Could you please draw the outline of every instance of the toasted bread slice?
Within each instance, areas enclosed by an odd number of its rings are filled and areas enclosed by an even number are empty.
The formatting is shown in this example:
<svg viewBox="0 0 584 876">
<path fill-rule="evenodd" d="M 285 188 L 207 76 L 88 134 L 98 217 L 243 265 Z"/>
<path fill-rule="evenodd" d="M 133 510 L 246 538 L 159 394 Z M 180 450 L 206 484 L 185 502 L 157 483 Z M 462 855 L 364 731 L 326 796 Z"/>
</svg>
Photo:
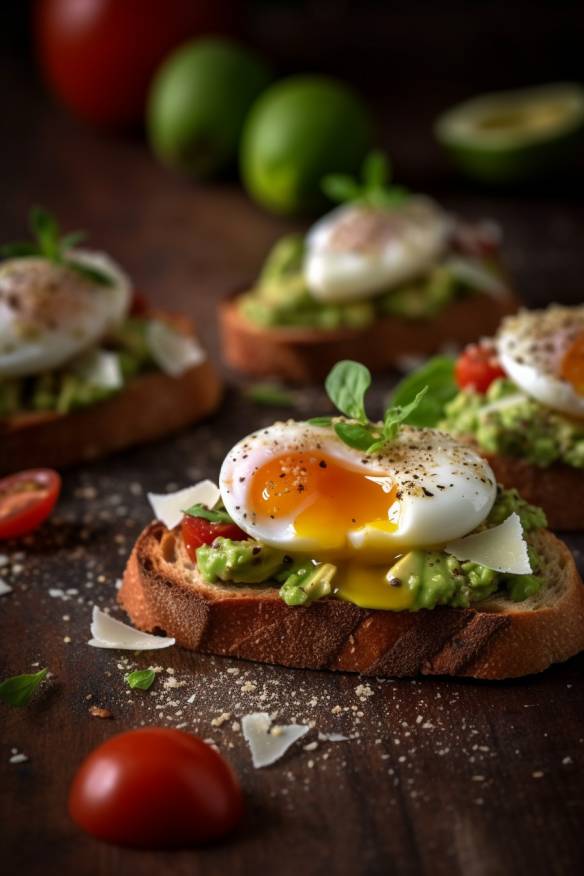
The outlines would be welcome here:
<svg viewBox="0 0 584 876">
<path fill-rule="evenodd" d="M 240 311 L 235 295 L 221 303 L 219 316 L 224 358 L 228 365 L 245 374 L 256 377 L 277 377 L 298 383 L 323 380 L 335 363 L 343 359 L 355 359 L 376 372 L 396 365 L 402 357 L 414 355 L 426 356 L 438 352 L 445 344 L 454 343 L 462 346 L 483 336 L 494 333 L 503 317 L 518 310 L 518 300 L 511 294 L 497 298 L 484 294 L 476 294 L 467 298 L 456 300 L 431 319 L 382 318 L 366 328 L 329 330 L 297 327 L 263 328 L 249 321 Z"/>
<path fill-rule="evenodd" d="M 210 361 L 206 359 L 175 378 L 157 371 L 132 378 L 119 394 L 88 407 L 66 414 L 51 412 L 28 412 L 0 419 L 0 474 L 40 466 L 61 468 L 160 438 L 208 415 L 218 406 L 222 393 L 221 381 Z M 196 336 L 194 325 L 187 318 L 154 311 L 151 316 L 168 321 L 183 333 Z"/>
<path fill-rule="evenodd" d="M 130 556 L 118 599 L 136 626 L 147 631 L 162 631 L 175 637 L 180 645 L 195 651 L 293 667 L 349 671 L 380 677 L 431 675 L 467 676 L 486 679 L 500 679 L 540 672 L 555 662 L 565 660 L 584 649 L 584 586 L 568 548 L 547 530 L 535 536 L 547 584 L 538 595 L 520 604 L 494 598 L 475 609 L 439 608 L 414 612 L 366 610 L 334 598 L 321 599 L 308 607 L 289 607 L 278 597 L 278 589 L 206 584 L 189 558 L 177 530 L 169 531 L 160 523 L 153 523 L 142 532 Z"/>
</svg>

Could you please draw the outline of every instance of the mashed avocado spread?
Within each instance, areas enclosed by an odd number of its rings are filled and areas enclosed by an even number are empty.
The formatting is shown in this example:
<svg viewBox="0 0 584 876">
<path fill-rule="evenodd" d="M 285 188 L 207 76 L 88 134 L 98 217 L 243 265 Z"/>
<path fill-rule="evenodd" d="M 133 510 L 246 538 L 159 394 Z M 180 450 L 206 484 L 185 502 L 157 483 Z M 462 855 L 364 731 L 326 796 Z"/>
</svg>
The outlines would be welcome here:
<svg viewBox="0 0 584 876">
<path fill-rule="evenodd" d="M 262 327 L 303 327 L 331 330 L 342 328 L 365 328 L 381 316 L 398 316 L 410 319 L 432 318 L 455 299 L 481 290 L 476 284 L 475 273 L 460 270 L 460 260 L 446 258 L 418 279 L 366 300 L 336 304 L 319 301 L 312 296 L 303 275 L 304 239 L 301 234 L 291 234 L 278 241 L 268 256 L 255 287 L 240 297 L 239 306 L 246 318 Z M 494 263 L 485 258 L 475 267 L 497 281 L 502 279 Z"/>
<path fill-rule="evenodd" d="M 527 545 L 533 573 L 525 575 L 502 574 L 474 562 L 462 562 L 442 550 L 413 550 L 401 556 L 389 571 L 387 587 L 399 592 L 396 609 L 418 610 L 423 608 L 430 609 L 440 605 L 467 607 L 498 593 L 518 603 L 538 592 L 544 581 L 537 575 L 541 560 L 532 546 Z M 278 587 L 282 599 L 290 606 L 307 605 L 325 596 L 337 596 L 367 607 L 376 607 L 343 592 L 342 585 L 338 587 L 336 581 L 342 581 L 342 572 L 331 563 L 319 563 L 306 558 L 295 557 L 251 539 L 236 541 L 220 537 L 211 544 L 199 547 L 196 554 L 198 570 L 209 584 L 220 582 L 236 585 Z M 500 490 L 489 516 L 479 529 L 497 526 L 514 512 L 519 516 L 524 533 L 528 534 L 546 526 L 544 511 L 525 502 L 516 490 Z"/>
<path fill-rule="evenodd" d="M 0 417 L 7 417 L 21 412 L 48 411 L 65 413 L 94 404 L 120 392 L 130 378 L 153 368 L 154 364 L 146 339 L 147 319 L 128 318 L 116 330 L 101 349 L 117 355 L 123 383 L 115 388 L 95 382 L 91 375 L 78 366 L 80 361 L 71 363 L 67 367 L 28 377 L 0 380 Z"/>
<path fill-rule="evenodd" d="M 473 436 L 482 449 L 490 453 L 520 457 L 530 463 L 544 468 L 556 462 L 562 462 L 577 468 L 584 468 L 584 424 L 542 405 L 521 392 L 513 382 L 503 377 L 492 383 L 485 395 L 467 390 L 459 392 L 445 407 L 445 417 L 437 426 L 455 436 Z"/>
</svg>

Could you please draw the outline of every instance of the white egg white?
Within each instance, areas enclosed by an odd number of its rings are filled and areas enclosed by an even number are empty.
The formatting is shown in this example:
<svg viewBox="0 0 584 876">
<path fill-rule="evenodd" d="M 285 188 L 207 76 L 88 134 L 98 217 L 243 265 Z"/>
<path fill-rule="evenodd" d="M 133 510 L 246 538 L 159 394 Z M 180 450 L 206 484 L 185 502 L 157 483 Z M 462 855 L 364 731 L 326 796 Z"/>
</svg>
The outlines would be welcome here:
<svg viewBox="0 0 584 876">
<path fill-rule="evenodd" d="M 39 257 L 13 259 L 0 264 L 0 378 L 34 375 L 59 367 L 94 345 L 127 315 L 131 299 L 131 281 L 114 261 L 104 254 L 82 250 L 77 250 L 70 254 L 78 262 L 88 267 L 98 269 L 111 277 L 112 284 L 107 286 L 93 282 L 74 270 Z"/>
<path fill-rule="evenodd" d="M 422 274 L 432 266 L 444 251 L 452 226 L 451 218 L 428 198 L 417 196 L 392 209 L 376 209 L 356 204 L 341 206 L 325 216 L 308 232 L 306 243 L 306 252 L 303 269 L 308 288 L 316 299 L 327 302 L 339 302 L 362 299 L 389 290 Z"/>
<path fill-rule="evenodd" d="M 502 368 L 523 392 L 545 406 L 575 417 L 584 417 L 584 397 L 578 394 L 574 387 L 560 376 L 562 360 L 570 346 L 578 336 L 584 333 L 584 306 L 570 308 L 554 306 L 545 310 L 535 311 L 523 311 L 506 319 L 499 330 L 496 340 L 497 351 Z"/>
<path fill-rule="evenodd" d="M 344 444 L 330 428 L 289 421 L 251 434 L 238 443 L 226 456 L 221 469 L 219 483 L 222 499 L 229 514 L 244 531 L 266 544 L 286 550 L 319 555 L 323 546 L 317 540 L 298 536 L 294 528 L 294 518 L 310 500 L 308 494 L 290 518 L 271 519 L 255 515 L 250 502 L 250 490 L 255 471 L 272 459 L 294 451 L 322 453 L 365 477 L 386 483 L 388 489 L 396 483 L 398 497 L 389 509 L 388 519 L 395 524 L 395 531 L 389 531 L 366 525 L 347 532 L 342 554 L 357 553 L 368 561 L 381 561 L 395 557 L 396 553 L 418 547 L 438 546 L 469 533 L 485 519 L 493 504 L 496 494 L 495 477 L 487 462 L 469 448 L 441 432 L 403 427 L 396 439 L 381 452 L 369 456 Z"/>
</svg>

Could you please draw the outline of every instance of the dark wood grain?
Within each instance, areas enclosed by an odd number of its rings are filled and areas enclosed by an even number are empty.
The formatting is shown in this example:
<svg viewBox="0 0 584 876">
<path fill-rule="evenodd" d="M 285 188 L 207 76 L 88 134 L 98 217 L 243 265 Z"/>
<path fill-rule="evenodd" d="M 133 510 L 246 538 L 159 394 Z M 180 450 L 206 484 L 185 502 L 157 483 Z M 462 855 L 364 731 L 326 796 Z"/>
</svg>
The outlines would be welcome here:
<svg viewBox="0 0 584 876">
<path fill-rule="evenodd" d="M 27 671 L 35 662 L 50 667 L 52 678 L 28 709 L 1 708 L 1 826 L 3 871 L 10 874 L 93 874 L 115 876 L 242 874 L 406 874 L 496 876 L 521 874 L 569 876 L 582 871 L 584 729 L 582 722 L 582 657 L 535 677 L 507 684 L 477 684 L 439 680 L 374 682 L 362 690 L 357 676 L 294 671 L 196 656 L 174 648 L 154 656 L 163 669 L 150 695 L 126 691 L 120 654 L 87 648 L 91 605 L 114 606 L 115 585 L 133 540 L 150 516 L 143 490 L 163 491 L 204 476 L 214 477 L 228 446 L 244 433 L 288 412 L 254 407 L 232 387 L 222 411 L 210 421 L 175 438 L 67 473 L 59 509 L 42 533 L 21 545 L 1 546 L 9 561 L 0 574 L 13 588 L 0 605 L 1 676 Z M 43 202 L 57 211 L 66 227 L 88 227 L 95 243 L 118 257 L 154 302 L 195 315 L 214 355 L 218 354 L 214 308 L 222 294 L 255 272 L 269 243 L 293 224 L 267 216 L 249 203 L 235 185 L 195 186 L 158 168 L 139 139 L 117 139 L 83 128 L 47 102 L 17 66 L 2 66 L 3 111 L 0 239 L 20 237 L 30 202 Z M 168 854 L 133 852 L 102 845 L 79 833 L 66 814 L 66 791 L 77 764 L 101 739 L 144 722 L 186 727 L 215 741 L 240 774 L 247 800 L 247 818 L 236 837 L 212 848 Z M 497 197 L 450 184 L 439 164 L 430 172 L 419 144 L 422 130 L 405 105 L 402 145 L 386 125 L 407 181 L 423 180 L 453 208 L 498 219 L 505 228 L 508 260 L 518 288 L 529 302 L 581 301 L 583 206 L 568 192 Z M 304 719 L 316 722 L 308 743 L 320 732 L 341 731 L 352 737 L 349 742 L 321 743 L 313 753 L 297 745 L 279 765 L 254 771 L 245 742 L 231 723 L 249 710 L 279 712 L 279 720 Z M 298 393 L 297 416 L 320 412 L 325 402 L 316 388 Z M 101 720 L 88 715 L 92 704 L 112 710 L 112 720 Z M 30 757 L 24 764 L 8 764 L 13 746 Z M 225 711 L 233 716 L 218 728 L 211 721 Z M 129 660 L 142 667 L 154 662 L 147 654 Z M 173 668 L 179 688 L 163 687 Z M 375 393 L 378 407 L 391 378 Z M 50 596 L 54 588 L 77 593 Z M 434 110 L 430 104 L 421 114 L 422 121 Z"/>
</svg>

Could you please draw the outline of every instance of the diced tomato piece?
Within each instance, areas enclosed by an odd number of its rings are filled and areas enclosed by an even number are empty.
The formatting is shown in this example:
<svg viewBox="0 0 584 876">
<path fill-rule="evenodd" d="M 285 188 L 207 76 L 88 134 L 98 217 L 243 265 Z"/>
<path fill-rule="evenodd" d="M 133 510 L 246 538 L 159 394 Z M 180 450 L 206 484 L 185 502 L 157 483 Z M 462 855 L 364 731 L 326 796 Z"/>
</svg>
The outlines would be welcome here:
<svg viewBox="0 0 584 876">
<path fill-rule="evenodd" d="M 195 561 L 197 548 L 205 544 L 211 544 L 218 536 L 234 540 L 244 540 L 249 537 L 246 533 L 233 523 L 216 523 L 208 521 L 203 518 L 184 515 L 181 524 L 181 534 L 191 560 Z"/>
<path fill-rule="evenodd" d="M 489 343 L 483 343 L 469 345 L 459 357 L 455 366 L 455 378 L 458 385 L 461 389 L 472 389 L 480 393 L 485 393 L 493 382 L 497 379 L 506 376 L 498 360 L 494 346 Z"/>
</svg>

